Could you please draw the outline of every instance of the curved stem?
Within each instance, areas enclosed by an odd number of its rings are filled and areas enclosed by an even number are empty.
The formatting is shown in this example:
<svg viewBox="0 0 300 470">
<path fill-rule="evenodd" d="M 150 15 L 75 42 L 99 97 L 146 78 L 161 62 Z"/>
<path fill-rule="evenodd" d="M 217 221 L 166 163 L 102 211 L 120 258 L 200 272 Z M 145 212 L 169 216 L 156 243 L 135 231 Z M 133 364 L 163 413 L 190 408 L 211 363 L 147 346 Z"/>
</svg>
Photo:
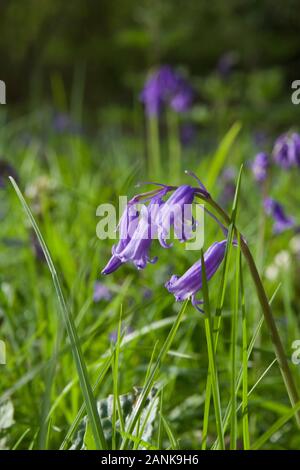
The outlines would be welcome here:
<svg viewBox="0 0 300 470">
<path fill-rule="evenodd" d="M 286 356 L 284 349 L 268 299 L 266 294 L 258 271 L 250 250 L 245 239 L 235 226 L 234 228 L 236 233 L 240 233 L 241 250 L 250 270 L 251 276 L 255 285 L 257 294 L 272 341 L 274 346 L 277 359 L 281 372 L 291 403 L 293 407 L 299 402 L 299 395 Z M 206 201 L 215 210 L 228 226 L 231 222 L 230 216 L 209 196 L 205 198 L 200 195 L 197 196 Z M 297 410 L 296 417 L 297 423 L 300 428 L 300 412 Z"/>
</svg>

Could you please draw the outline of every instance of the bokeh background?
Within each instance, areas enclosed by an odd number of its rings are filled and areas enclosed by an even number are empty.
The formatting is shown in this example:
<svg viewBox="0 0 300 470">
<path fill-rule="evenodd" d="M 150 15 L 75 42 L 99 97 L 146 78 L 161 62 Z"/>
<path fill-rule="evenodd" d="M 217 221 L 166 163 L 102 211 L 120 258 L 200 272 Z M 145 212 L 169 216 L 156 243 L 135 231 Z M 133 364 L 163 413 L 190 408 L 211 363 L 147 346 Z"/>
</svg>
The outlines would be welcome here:
<svg viewBox="0 0 300 470">
<path fill-rule="evenodd" d="M 101 203 L 118 204 L 118 195 L 134 196 L 136 182 L 149 180 L 149 163 L 158 146 L 161 160 L 160 181 L 193 184 L 182 171 L 187 168 L 196 172 L 222 207 L 230 212 L 240 165 L 244 165 L 237 220 L 250 245 L 272 305 L 288 358 L 292 357 L 294 340 L 299 339 L 299 306 L 300 240 L 292 230 L 274 235 L 272 219 L 265 214 L 262 201 L 266 195 L 278 199 L 295 221 L 293 230 L 299 225 L 299 167 L 286 171 L 273 164 L 264 187 L 254 180 L 251 167 L 254 155 L 261 150 L 271 154 L 277 136 L 289 131 L 299 131 L 300 106 L 291 103 L 292 81 L 300 78 L 300 0 L 93 0 L 65 2 L 58 0 L 0 0 L 0 80 L 6 81 L 7 105 L 0 105 L 0 339 L 6 340 L 7 364 L 1 367 L 0 394 L 0 447 L 32 449 L 81 447 L 83 432 L 74 440 L 80 420 L 77 416 L 83 401 L 68 338 L 62 324 L 50 274 L 36 236 L 7 177 L 14 176 L 35 217 L 55 263 L 64 295 L 77 329 L 91 384 L 96 383 L 95 398 L 102 401 L 108 441 L 112 446 L 113 422 L 108 410 L 107 397 L 120 393 L 129 413 L 143 385 L 150 361 L 154 362 L 181 307 L 163 286 L 172 273 L 182 274 L 198 258 L 194 252 L 185 252 L 179 242 L 169 251 L 154 245 L 158 263 L 138 272 L 129 262 L 111 276 L 104 277 L 99 273 L 109 259 L 113 241 L 96 238 L 96 207 Z M 158 364 L 158 376 L 145 405 L 149 422 L 139 441 L 127 443 L 128 447 L 180 448 L 193 449 L 217 446 L 217 431 L 213 403 L 207 412 L 208 355 L 203 317 L 190 305 L 163 362 Z M 290 412 L 289 401 L 247 269 L 243 265 L 247 320 L 249 362 L 240 375 L 249 381 L 248 426 L 240 409 L 236 410 L 237 433 L 233 440 L 237 448 L 245 448 L 245 428 L 256 448 L 289 449 L 300 448 L 299 431 Z M 241 386 L 232 394 L 232 344 L 236 345 L 235 368 L 242 367 L 243 340 L 239 310 L 236 344 L 231 338 L 235 293 L 235 259 L 230 259 L 217 355 L 222 416 L 227 418 L 224 443 L 229 448 L 232 430 L 228 420 L 228 404 L 242 400 Z M 173 120 L 165 109 L 159 116 L 155 142 L 140 95 L 148 76 L 165 63 L 181 74 L 194 90 L 192 106 Z M 121 311 L 125 344 L 121 349 L 118 361 L 107 362 L 116 340 Z M 208 285 L 213 314 L 218 304 L 222 275 L 218 274 Z M 223 236 L 218 227 L 208 219 L 205 226 L 205 248 Z M 83 445 L 93 449 L 93 438 L 87 429 Z M 299 365 L 290 364 L 299 389 L 300 383 Z M 180 167 L 174 168 L 174 154 L 180 159 Z M 285 416 L 275 430 L 271 426 Z M 149 415 L 149 403 L 155 406 Z M 119 434 L 114 445 L 119 448 Z"/>
<path fill-rule="evenodd" d="M 57 80 L 62 80 L 68 99 L 75 81 L 80 79 L 84 90 L 84 102 L 87 109 L 95 111 L 103 106 L 124 105 L 131 106 L 135 103 L 146 72 L 152 67 L 164 63 L 184 67 L 199 85 L 199 99 L 210 101 L 212 94 L 224 91 L 219 81 L 220 75 L 235 73 L 225 88 L 231 100 L 248 108 L 252 103 L 262 114 L 267 101 L 269 106 L 282 100 L 281 119 L 287 119 L 288 109 L 286 97 L 289 93 L 290 83 L 299 74 L 300 60 L 298 0 L 279 0 L 275 3 L 270 0 L 232 0 L 225 2 L 216 0 L 209 2 L 192 0 L 175 2 L 171 0 L 162 1 L 154 0 L 75 1 L 68 4 L 57 0 L 49 1 L 27 0 L 23 2 L 4 0 L 1 4 L 1 39 L 0 43 L 1 63 L 1 77 L 8 85 L 8 105 L 23 107 L 48 100 L 56 105 L 63 105 L 55 101 L 55 84 Z M 269 118 L 276 119 L 270 111 Z"/>
</svg>

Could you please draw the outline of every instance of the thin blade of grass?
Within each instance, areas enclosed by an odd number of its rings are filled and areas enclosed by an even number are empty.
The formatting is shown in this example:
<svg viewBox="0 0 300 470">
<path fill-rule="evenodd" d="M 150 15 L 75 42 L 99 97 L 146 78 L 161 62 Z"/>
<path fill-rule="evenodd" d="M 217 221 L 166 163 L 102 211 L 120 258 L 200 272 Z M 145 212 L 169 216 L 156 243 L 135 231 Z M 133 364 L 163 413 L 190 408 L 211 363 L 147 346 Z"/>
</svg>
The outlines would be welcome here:
<svg viewBox="0 0 300 470">
<path fill-rule="evenodd" d="M 300 402 L 298 402 L 290 411 L 276 421 L 265 433 L 252 444 L 251 449 L 252 450 L 259 450 L 272 436 L 274 434 L 287 422 L 292 418 L 294 417 L 295 413 L 300 410 Z"/>
<path fill-rule="evenodd" d="M 243 444 L 244 450 L 249 450 L 250 446 L 249 419 L 248 414 L 248 353 L 247 346 L 248 342 L 247 323 L 245 300 L 244 284 L 242 266 L 242 258 L 240 253 L 239 261 L 240 263 L 240 273 L 241 295 L 242 322 L 242 422 L 243 440 Z M 240 248 L 240 242 L 239 245 Z"/>
<path fill-rule="evenodd" d="M 131 417 L 126 427 L 126 434 L 132 435 L 135 427 L 137 423 L 145 402 L 149 394 L 160 367 L 161 364 L 165 358 L 170 348 L 172 343 L 180 324 L 186 308 L 188 301 L 187 299 L 183 305 L 179 312 L 165 341 L 161 349 L 157 359 L 149 376 L 145 384 L 144 385 L 143 390 L 136 404 L 134 412 Z M 125 436 L 121 444 L 120 449 L 124 450 L 128 444 L 128 437 Z"/>
<path fill-rule="evenodd" d="M 217 371 L 215 355 L 215 350 L 211 315 L 210 308 L 209 297 L 206 273 L 206 269 L 204 260 L 203 251 L 201 251 L 202 282 L 202 286 L 204 305 L 204 309 L 206 317 L 204 319 L 207 344 L 207 349 L 208 353 L 212 392 L 215 412 L 216 424 L 217 432 L 219 440 L 221 450 L 225 449 L 224 435 L 222 422 L 221 405 L 219 388 Z"/>
<path fill-rule="evenodd" d="M 236 356 L 237 354 L 236 347 L 238 331 L 238 319 L 239 305 L 240 283 L 240 246 L 238 243 L 236 258 L 235 286 L 234 305 L 232 318 L 231 333 L 231 400 L 232 404 L 231 411 L 231 418 L 230 441 L 230 450 L 236 450 L 237 440 L 237 410 L 236 387 L 236 376 L 237 360 Z"/>
<path fill-rule="evenodd" d="M 64 298 L 62 290 L 56 270 L 50 254 L 42 235 L 29 207 L 26 202 L 17 184 L 11 176 L 10 180 L 17 195 L 35 232 L 40 244 L 47 262 L 50 271 L 60 307 L 61 314 L 70 340 L 72 352 L 77 371 L 81 390 L 84 398 L 88 416 L 93 434 L 95 444 L 98 449 L 106 449 L 106 443 L 100 419 L 98 413 L 96 403 L 89 380 L 86 365 L 83 356 L 80 343 L 75 325 Z"/>
</svg>

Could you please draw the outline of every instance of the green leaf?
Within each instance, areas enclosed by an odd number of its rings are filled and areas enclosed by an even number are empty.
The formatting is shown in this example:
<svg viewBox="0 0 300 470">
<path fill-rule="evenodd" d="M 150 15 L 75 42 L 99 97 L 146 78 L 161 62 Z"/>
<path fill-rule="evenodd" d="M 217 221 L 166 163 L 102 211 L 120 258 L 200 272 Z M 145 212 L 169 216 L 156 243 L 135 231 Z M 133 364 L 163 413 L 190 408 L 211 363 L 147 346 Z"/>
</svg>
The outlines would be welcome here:
<svg viewBox="0 0 300 470">
<path fill-rule="evenodd" d="M 216 152 L 213 156 L 210 165 L 206 181 L 206 185 L 208 188 L 212 188 L 216 181 L 221 171 L 224 166 L 226 159 L 233 144 L 241 128 L 241 123 L 237 122 L 233 124 L 233 125 L 226 134 L 220 144 Z"/>
</svg>

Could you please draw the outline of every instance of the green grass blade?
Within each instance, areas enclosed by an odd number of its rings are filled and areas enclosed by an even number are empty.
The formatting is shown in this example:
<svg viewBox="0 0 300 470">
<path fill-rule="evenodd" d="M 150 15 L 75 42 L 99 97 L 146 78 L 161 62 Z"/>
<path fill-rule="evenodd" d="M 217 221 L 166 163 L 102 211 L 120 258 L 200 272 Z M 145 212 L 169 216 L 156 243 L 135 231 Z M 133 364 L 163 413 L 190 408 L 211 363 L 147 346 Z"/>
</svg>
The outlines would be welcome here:
<svg viewBox="0 0 300 470">
<path fill-rule="evenodd" d="M 247 321 L 245 301 L 244 284 L 242 266 L 242 259 L 240 255 L 241 296 L 242 320 L 242 420 L 243 440 L 243 444 L 244 450 L 249 450 L 250 446 L 249 420 L 248 413 L 248 349 L 248 344 Z"/>
<path fill-rule="evenodd" d="M 221 405 L 217 371 L 215 355 L 215 350 L 211 315 L 210 308 L 209 297 L 206 273 L 206 269 L 204 260 L 203 251 L 201 251 L 202 280 L 202 286 L 204 305 L 204 309 L 206 317 L 204 321 L 205 325 L 205 329 L 209 362 L 211 381 L 212 392 L 215 412 L 216 426 L 221 450 L 225 449 L 224 435 L 222 422 Z"/>
<path fill-rule="evenodd" d="M 237 248 L 236 261 L 235 284 L 235 292 L 234 305 L 231 324 L 231 400 L 232 404 L 231 411 L 231 418 L 230 441 L 230 450 L 236 450 L 237 436 L 237 411 L 236 388 L 236 378 L 237 374 L 236 370 L 237 366 L 237 359 L 236 357 L 237 353 L 236 349 L 237 344 L 238 324 L 239 301 L 240 287 L 240 244 Z"/>
<path fill-rule="evenodd" d="M 255 441 L 251 447 L 251 450 L 259 450 L 272 436 L 274 434 L 287 422 L 292 418 L 294 417 L 295 413 L 300 410 L 300 402 L 298 402 L 290 411 L 276 421 L 262 436 Z"/>
<path fill-rule="evenodd" d="M 209 188 L 213 187 L 223 167 L 224 167 L 225 161 L 234 142 L 241 128 L 241 123 L 237 122 L 233 124 L 233 125 L 226 134 L 222 140 L 214 156 L 212 157 L 206 182 L 206 186 Z"/>
<path fill-rule="evenodd" d="M 50 254 L 42 235 L 30 210 L 17 184 L 14 179 L 10 177 L 11 182 L 31 224 L 35 232 L 40 244 L 47 262 L 52 278 L 60 307 L 61 314 L 70 340 L 72 352 L 78 375 L 80 385 L 87 411 L 96 446 L 99 449 L 106 449 L 106 444 L 100 419 L 97 410 L 96 403 L 89 380 L 86 365 L 83 356 L 76 328 L 72 317 L 69 311 L 63 295 L 62 290 L 57 273 Z"/>
<path fill-rule="evenodd" d="M 137 423 L 145 402 L 150 392 L 153 385 L 155 379 L 159 371 L 161 364 L 165 358 L 170 348 L 180 324 L 184 314 L 188 301 L 187 299 L 181 308 L 163 345 L 159 353 L 158 357 L 146 382 L 144 385 L 143 390 L 136 404 L 134 412 L 131 417 L 126 427 L 126 431 L 125 431 L 127 435 L 132 435 L 135 427 Z M 126 449 L 129 440 L 126 435 L 122 442 L 120 449 L 122 450 Z"/>
</svg>

